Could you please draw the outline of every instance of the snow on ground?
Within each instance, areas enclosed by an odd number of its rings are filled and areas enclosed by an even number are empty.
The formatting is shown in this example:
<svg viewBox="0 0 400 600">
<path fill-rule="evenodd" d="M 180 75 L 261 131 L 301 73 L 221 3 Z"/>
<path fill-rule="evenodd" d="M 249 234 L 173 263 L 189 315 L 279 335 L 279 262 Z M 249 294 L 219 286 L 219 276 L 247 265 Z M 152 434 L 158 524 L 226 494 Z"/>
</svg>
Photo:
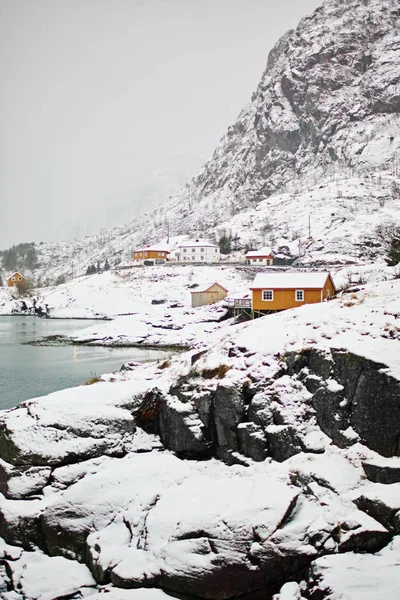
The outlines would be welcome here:
<svg viewBox="0 0 400 600">
<path fill-rule="evenodd" d="M 207 344 L 211 335 L 219 329 L 227 330 L 233 321 L 221 321 L 226 312 L 221 303 L 195 308 L 191 307 L 191 291 L 207 282 L 217 281 L 228 289 L 228 297 L 251 297 L 250 286 L 257 271 L 251 269 L 231 266 L 187 266 L 170 265 L 158 267 L 137 268 L 82 277 L 54 288 L 43 288 L 31 293 L 43 307 L 47 303 L 52 318 L 85 318 L 112 319 L 68 335 L 71 341 L 101 345 L 194 346 Z M 369 282 L 382 282 L 393 279 L 396 270 L 380 263 L 347 267 L 332 271 L 337 289 Z M 0 289 L 0 314 L 10 314 L 15 307 L 20 307 L 21 300 L 13 290 Z M 363 291 L 352 297 L 345 296 L 347 307 L 363 302 Z M 396 296 L 391 294 L 391 304 L 386 308 L 394 314 L 400 309 Z M 291 310 L 287 316 L 278 317 L 291 321 Z M 323 315 L 326 309 L 315 307 Z M 393 318 L 385 318 L 389 326 Z M 25 297 L 25 302 L 29 305 L 31 300 Z M 314 307 L 305 309 L 314 312 Z"/>
<path fill-rule="evenodd" d="M 340 174 L 333 178 L 317 176 L 314 183 L 312 179 L 313 175 L 309 173 L 302 179 L 298 179 L 292 184 L 287 186 L 288 192 L 275 194 L 255 206 L 232 217 L 223 225 L 226 229 L 238 234 L 242 240 L 248 243 L 255 239 L 264 241 L 275 249 L 282 245 L 288 247 L 292 256 L 299 257 L 301 264 L 316 263 L 326 264 L 330 262 L 340 264 L 358 262 L 367 264 L 368 248 L 363 241 L 376 238 L 376 228 L 380 223 L 391 222 L 400 222 L 400 204 L 398 198 L 391 193 L 392 179 L 387 173 L 363 177 Z"/>
<path fill-rule="evenodd" d="M 360 600 L 395 599 L 399 594 L 400 563 L 399 565 L 400 539 L 396 538 L 391 544 L 376 554 L 371 555 L 348 553 L 343 555 L 325 556 L 316 560 L 312 568 L 311 578 L 314 582 L 313 591 L 318 590 L 318 596 L 328 598 L 332 600 Z M 320 596 L 321 592 L 325 596 Z"/>
<path fill-rule="evenodd" d="M 166 451 L 161 452 L 158 440 L 136 428 L 131 414 L 137 398 L 156 388 L 167 395 L 173 383 L 189 372 L 194 351 L 171 358 L 169 369 L 147 364 L 103 378 L 104 382 L 59 392 L 26 403 L 2 415 L 8 442 L 7 452 L 17 451 L 17 462 L 40 469 L 51 463 L 54 472 L 42 495 L 32 496 L 38 480 L 34 480 L 29 494 L 28 473 L 17 474 L 11 491 L 29 496 L 27 501 L 1 497 L 0 510 L 10 531 L 23 532 L 22 523 L 40 518 L 53 553 L 61 553 L 66 561 L 88 551 L 93 569 L 101 573 L 112 572 L 112 581 L 120 586 L 157 585 L 159 581 L 187 581 L 188 573 L 198 586 L 215 568 L 214 557 L 219 554 L 227 564 L 245 565 L 248 550 L 255 561 L 264 544 L 271 543 L 279 555 L 317 557 L 321 544 L 328 553 L 337 551 L 337 544 L 352 544 L 356 536 L 388 537 L 386 528 L 352 504 L 358 489 L 392 501 L 391 492 L 371 484 L 363 487 L 362 461 L 377 459 L 377 454 L 358 443 L 345 450 L 333 446 L 312 421 L 305 424 L 304 437 L 310 436 L 310 445 L 319 446 L 317 453 L 299 453 L 282 463 L 271 461 L 229 467 L 217 461 L 183 461 Z M 260 381 L 276 374 L 282 354 L 311 346 L 319 348 L 346 348 L 381 363 L 394 376 L 400 380 L 400 330 L 397 323 L 400 279 L 369 283 L 322 304 L 305 306 L 239 325 L 227 324 L 224 329 L 197 338 L 209 351 L 195 362 L 196 371 L 228 365 L 223 385 L 242 383 L 251 376 Z M 36 591 L 51 589 L 52 579 L 41 553 L 12 556 L 14 579 L 29 591 L 28 598 L 48 597 Z M 327 588 L 342 578 L 343 565 L 353 564 L 356 575 L 348 590 L 362 588 L 363 568 L 358 555 L 346 554 L 352 561 L 342 564 L 342 556 L 326 557 L 316 561 L 315 576 Z M 294 421 L 305 391 L 286 375 L 270 382 Z M 367 559 L 388 572 L 385 582 L 374 579 L 391 598 L 399 569 L 390 546 Z M 81 590 L 91 586 L 90 572 L 76 562 L 76 569 L 66 583 L 60 577 L 58 585 L 69 594 L 78 583 Z M 68 545 L 78 531 L 89 532 L 88 541 Z M 282 591 L 281 597 L 301 597 L 293 585 Z M 226 268 L 233 290 L 244 284 Z M 149 277 L 149 286 L 143 292 L 150 301 L 156 290 Z M 297 501 L 304 481 L 310 481 L 308 492 Z M 296 503 L 292 519 L 285 521 L 282 516 Z M 175 285 L 167 300 L 179 300 Z M 248 350 L 238 355 L 229 351 L 234 347 Z M 117 600 L 124 600 L 124 593 L 112 592 Z M 333 531 L 340 531 L 340 541 L 334 541 Z M 61 524 L 66 537 L 57 536 Z M 210 281 L 209 272 L 204 268 L 204 278 Z M 85 461 L 78 464 L 65 464 L 72 460 Z M 362 598 L 352 591 L 351 600 Z M 101 599 L 101 590 L 91 595 Z M 176 400 L 177 411 L 184 406 Z M 154 592 L 149 599 L 162 597 Z M 104 282 L 115 276 L 108 273 Z M 103 325 L 115 326 L 118 320 Z"/>
<path fill-rule="evenodd" d="M 384 364 L 386 372 L 400 380 L 400 327 L 398 322 L 400 289 L 400 279 L 362 285 L 357 292 L 344 293 L 328 302 L 306 306 L 261 318 L 252 322 L 236 325 L 227 320 L 218 331 L 206 331 L 211 324 L 198 322 L 193 325 L 194 348 L 209 348 L 208 352 L 197 361 L 195 367 L 198 372 L 226 365 L 229 369 L 224 378 L 225 383 L 235 385 L 250 375 L 258 378 L 273 377 L 279 368 L 280 357 L 289 352 L 297 352 L 306 347 L 349 349 L 356 354 Z M 191 353 L 173 357 L 169 368 L 160 369 L 158 365 L 145 365 L 103 377 L 101 383 L 56 392 L 36 401 L 26 401 L 18 410 L 4 414 L 21 449 L 42 457 L 41 462 L 45 464 L 47 456 L 56 456 L 55 462 L 75 452 L 97 452 L 104 443 L 104 431 L 109 430 L 108 447 L 124 449 L 133 426 L 130 412 L 132 398 L 142 394 L 150 387 L 165 391 L 189 369 Z M 128 341 L 135 340 L 128 335 L 139 335 L 139 322 L 134 315 L 102 323 L 76 335 L 77 339 L 93 339 L 102 329 L 102 335 L 113 340 L 123 334 Z M 271 388 L 287 398 L 286 416 L 295 422 L 298 416 L 299 407 L 309 394 L 303 387 L 297 389 L 290 376 L 274 381 Z M 324 445 L 319 431 L 304 430 L 305 441 L 311 446 Z M 247 349 L 246 357 L 230 355 L 230 349 L 235 346 Z M 182 330 L 171 329 L 173 337 L 167 337 L 168 342 L 182 340 Z M 197 314 L 204 314 L 202 309 L 196 309 Z M 190 315 L 196 311 L 187 309 Z"/>
<path fill-rule="evenodd" d="M 330 347 L 347 349 L 366 358 L 384 363 L 395 377 L 400 378 L 400 326 L 398 319 L 400 280 L 391 280 L 373 284 L 362 285 L 357 291 L 342 294 L 338 297 L 324 303 L 309 305 L 264 317 L 252 323 L 228 328 L 223 334 L 219 333 L 221 340 L 200 362 L 201 368 L 213 368 L 226 359 L 226 351 L 233 344 L 247 348 L 248 352 L 272 357 L 291 351 L 298 351 L 307 346 Z"/>
<path fill-rule="evenodd" d="M 35 289 L 30 298 L 36 298 L 41 306 L 48 304 L 51 318 L 113 318 L 112 323 L 100 323 L 72 337 L 77 341 L 89 341 L 102 344 L 131 344 L 144 343 L 148 345 L 186 345 L 195 341 L 201 334 L 208 334 L 218 328 L 218 321 L 226 314 L 219 304 L 191 309 L 191 291 L 207 282 L 217 281 L 229 290 L 229 294 L 242 296 L 249 293 L 249 285 L 253 276 L 229 266 L 162 266 L 156 267 L 137 268 L 77 278 L 66 284 L 53 288 Z M 2 289 L 0 293 L 0 314 L 8 314 L 21 305 L 21 299 L 14 290 Z M 30 306 L 32 301 L 28 297 L 23 300 Z"/>
</svg>

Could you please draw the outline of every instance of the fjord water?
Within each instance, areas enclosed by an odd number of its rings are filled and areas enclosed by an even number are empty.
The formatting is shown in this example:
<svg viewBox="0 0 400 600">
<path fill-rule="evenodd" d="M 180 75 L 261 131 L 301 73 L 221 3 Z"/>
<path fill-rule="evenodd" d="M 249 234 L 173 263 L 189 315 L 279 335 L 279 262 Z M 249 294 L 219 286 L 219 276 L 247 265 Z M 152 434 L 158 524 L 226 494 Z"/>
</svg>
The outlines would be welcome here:
<svg viewBox="0 0 400 600">
<path fill-rule="evenodd" d="M 166 356 L 165 352 L 133 348 L 116 348 L 73 346 L 40 346 L 24 345 L 29 341 L 38 340 L 46 336 L 63 334 L 90 326 L 95 322 L 84 320 L 63 320 L 43 319 L 31 316 L 14 316 L 10 317 L 0 317 L 0 410 L 13 407 L 24 400 L 47 394 L 54 391 L 85 383 L 91 377 L 118 370 L 125 361 L 145 362 Z"/>
</svg>

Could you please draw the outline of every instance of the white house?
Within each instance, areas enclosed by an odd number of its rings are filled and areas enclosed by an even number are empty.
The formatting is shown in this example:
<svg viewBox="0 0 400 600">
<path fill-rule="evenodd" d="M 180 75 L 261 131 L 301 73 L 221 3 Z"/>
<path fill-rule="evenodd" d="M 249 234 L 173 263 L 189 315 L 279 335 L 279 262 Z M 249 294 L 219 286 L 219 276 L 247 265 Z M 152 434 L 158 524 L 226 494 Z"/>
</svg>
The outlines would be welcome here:
<svg viewBox="0 0 400 600">
<path fill-rule="evenodd" d="M 179 245 L 178 251 L 176 254 L 178 262 L 195 262 L 214 263 L 220 261 L 220 253 L 219 246 L 205 241 L 195 240 L 197 241 L 192 241 L 184 242 Z"/>
<path fill-rule="evenodd" d="M 268 248 L 264 247 L 256 251 L 249 251 L 246 255 L 246 263 L 251 265 L 258 266 L 270 266 L 273 264 L 274 254 L 272 250 Z"/>
</svg>

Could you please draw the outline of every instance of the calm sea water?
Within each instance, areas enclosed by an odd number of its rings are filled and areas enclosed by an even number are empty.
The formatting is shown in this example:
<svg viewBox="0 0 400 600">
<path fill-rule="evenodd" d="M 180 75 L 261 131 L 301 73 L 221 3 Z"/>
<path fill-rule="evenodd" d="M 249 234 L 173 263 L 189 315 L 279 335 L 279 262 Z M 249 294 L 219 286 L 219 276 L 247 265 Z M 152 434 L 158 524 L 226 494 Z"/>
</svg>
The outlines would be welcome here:
<svg viewBox="0 0 400 600">
<path fill-rule="evenodd" d="M 78 320 L 56 320 L 33 317 L 17 316 L 13 317 L 0 317 L 0 409 L 11 408 L 24 400 L 83 383 L 92 377 L 118 370 L 124 362 L 132 361 L 141 362 L 159 359 L 166 356 L 166 352 L 132 348 L 112 348 L 77 346 L 37 346 L 23 345 L 28 341 L 41 339 L 46 336 L 63 334 L 92 325 L 94 321 Z"/>
</svg>

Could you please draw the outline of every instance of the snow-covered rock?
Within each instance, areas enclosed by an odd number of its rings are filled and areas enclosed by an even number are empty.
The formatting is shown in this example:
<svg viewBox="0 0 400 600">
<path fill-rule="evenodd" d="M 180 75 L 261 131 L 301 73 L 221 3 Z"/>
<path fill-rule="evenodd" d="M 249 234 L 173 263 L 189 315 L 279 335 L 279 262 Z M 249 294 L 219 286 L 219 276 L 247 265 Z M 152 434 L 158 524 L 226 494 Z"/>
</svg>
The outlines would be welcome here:
<svg viewBox="0 0 400 600">
<path fill-rule="evenodd" d="M 349 600 L 374 600 L 378 597 L 383 598 L 395 598 L 398 594 L 398 585 L 400 574 L 400 567 L 398 559 L 399 549 L 399 541 L 398 537 L 387 547 L 375 554 L 369 555 L 364 555 L 349 553 L 332 556 L 325 556 L 315 561 L 312 565 L 307 598 L 338 600 L 345 598 Z"/>
<path fill-rule="evenodd" d="M 0 533 L 7 543 L 34 552 L 36 547 L 47 553 L 87 564 L 98 585 L 121 588 L 157 587 L 177 593 L 217 599 L 248 593 L 275 594 L 286 581 L 304 578 L 310 563 L 328 554 L 380 551 L 399 530 L 398 483 L 383 484 L 365 481 L 365 464 L 396 464 L 396 458 L 382 459 L 377 453 L 390 454 L 387 433 L 382 433 L 381 445 L 368 435 L 352 412 L 361 402 L 378 431 L 386 422 L 388 411 L 375 410 L 374 383 L 364 390 L 359 381 L 380 377 L 379 402 L 384 406 L 388 395 L 393 416 L 400 377 L 396 316 L 388 309 L 399 295 L 400 280 L 365 285 L 349 300 L 348 293 L 320 305 L 306 306 L 244 324 L 229 325 L 203 341 L 201 347 L 171 358 L 161 369 L 158 365 L 137 365 L 113 375 L 114 379 L 34 399 L 0 415 L 0 446 L 3 494 L 0 503 Z M 339 428 L 331 430 L 325 422 L 334 397 L 333 417 Z M 399 435 L 397 419 L 384 426 L 394 438 Z M 299 594 L 293 586 L 280 593 Z M 321 389 L 328 395 L 324 405 Z"/>
</svg>

